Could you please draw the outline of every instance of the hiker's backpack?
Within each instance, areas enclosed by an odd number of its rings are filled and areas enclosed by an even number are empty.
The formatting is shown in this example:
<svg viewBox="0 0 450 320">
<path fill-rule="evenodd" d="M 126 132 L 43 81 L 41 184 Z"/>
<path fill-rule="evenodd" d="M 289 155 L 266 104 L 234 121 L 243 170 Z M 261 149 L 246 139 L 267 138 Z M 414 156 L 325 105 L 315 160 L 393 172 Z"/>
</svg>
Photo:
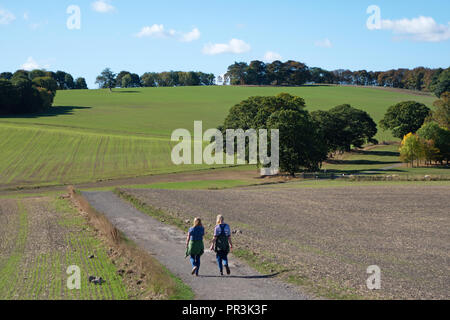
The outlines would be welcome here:
<svg viewBox="0 0 450 320">
<path fill-rule="evenodd" d="M 226 225 L 224 224 L 222 225 L 220 225 L 221 232 L 217 238 L 215 247 L 215 251 L 218 252 L 225 253 L 229 253 L 230 249 L 229 245 L 229 241 L 228 236 L 227 236 L 225 231 Z"/>
</svg>

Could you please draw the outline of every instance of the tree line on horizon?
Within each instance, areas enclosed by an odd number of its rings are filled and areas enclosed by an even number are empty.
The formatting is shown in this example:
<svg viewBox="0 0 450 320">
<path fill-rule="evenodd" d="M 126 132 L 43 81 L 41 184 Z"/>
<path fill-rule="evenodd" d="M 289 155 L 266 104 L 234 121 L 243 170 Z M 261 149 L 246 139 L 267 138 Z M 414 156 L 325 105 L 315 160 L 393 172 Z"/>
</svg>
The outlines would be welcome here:
<svg viewBox="0 0 450 320">
<path fill-rule="evenodd" d="M 22 70 L 18 70 L 14 73 L 8 72 L 4 72 L 0 73 L 0 79 L 7 80 L 14 82 L 15 79 L 22 78 L 26 79 L 27 78 L 32 81 L 37 78 L 44 78 L 48 77 L 52 79 L 56 82 L 56 86 L 57 90 L 88 89 L 87 84 L 85 78 L 81 77 L 75 78 L 69 73 L 62 71 L 57 71 L 55 72 L 37 69 L 30 71 Z"/>
<path fill-rule="evenodd" d="M 189 86 L 211 86 L 219 83 L 235 85 L 299 86 L 309 83 L 316 84 L 327 84 L 373 86 L 396 88 L 428 92 L 432 92 L 439 98 L 443 92 L 450 91 L 450 68 L 445 69 L 441 68 L 433 69 L 421 67 L 410 69 L 397 69 L 386 71 L 368 71 L 364 70 L 354 71 L 340 69 L 331 71 L 316 67 L 310 68 L 306 64 L 291 60 L 286 62 L 276 61 L 267 64 L 261 61 L 256 60 L 248 64 L 244 62 L 236 62 L 228 67 L 227 73 L 223 76 L 218 76 L 217 81 L 213 73 L 173 71 L 163 72 L 146 72 L 142 76 L 128 71 L 122 71 L 116 74 L 108 67 L 97 77 L 96 82 L 100 88 L 166 87 Z"/>
<path fill-rule="evenodd" d="M 412 69 L 395 69 L 387 71 L 369 71 L 365 70 L 353 71 L 342 69 L 331 71 L 316 67 L 309 67 L 305 64 L 301 62 L 290 60 L 285 62 L 277 61 L 267 64 L 259 60 L 255 60 L 248 64 L 244 62 L 236 62 L 228 67 L 228 72 L 218 81 L 235 85 L 260 85 L 283 86 L 297 86 L 304 85 L 308 83 L 324 84 L 354 85 L 387 87 L 432 92 L 439 98 L 443 92 L 450 91 L 450 67 L 446 69 L 440 68 L 434 69 L 419 67 Z"/>
<path fill-rule="evenodd" d="M 87 89 L 87 85 L 85 79 L 80 77 L 75 80 L 70 74 L 62 71 L 52 72 L 51 71 L 39 70 L 28 71 L 24 70 L 19 70 L 14 73 L 8 72 L 4 72 L 0 73 L 0 115 L 19 114 L 32 114 L 47 111 L 52 105 L 57 90 L 83 89 Z"/>
<path fill-rule="evenodd" d="M 148 72 L 140 76 L 138 74 L 127 71 L 122 71 L 116 75 L 110 68 L 106 68 L 102 72 L 96 79 L 96 83 L 101 89 L 126 88 L 151 87 L 167 87 L 190 86 L 208 86 L 215 85 L 215 75 L 201 72 L 196 72 L 192 71 L 186 72 L 180 71 L 158 72 Z"/>
</svg>

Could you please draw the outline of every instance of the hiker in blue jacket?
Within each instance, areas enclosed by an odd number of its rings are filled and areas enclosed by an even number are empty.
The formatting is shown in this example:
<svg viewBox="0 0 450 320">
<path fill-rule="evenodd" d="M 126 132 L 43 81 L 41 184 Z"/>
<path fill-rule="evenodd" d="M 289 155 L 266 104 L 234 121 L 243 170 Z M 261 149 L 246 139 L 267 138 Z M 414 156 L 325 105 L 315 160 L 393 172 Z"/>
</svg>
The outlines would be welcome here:
<svg viewBox="0 0 450 320">
<path fill-rule="evenodd" d="M 190 260 L 193 268 L 192 271 L 192 275 L 198 276 L 200 268 L 201 263 L 200 259 L 204 252 L 204 246 L 203 239 L 205 232 L 202 222 L 200 218 L 195 218 L 193 227 L 189 229 L 189 230 L 186 242 L 186 249 L 187 247 L 186 257 L 190 256 Z"/>
<path fill-rule="evenodd" d="M 223 268 L 225 267 L 228 276 L 231 272 L 228 260 L 228 255 L 233 247 L 231 237 L 231 230 L 229 225 L 224 223 L 224 218 L 221 214 L 217 218 L 216 226 L 214 232 L 214 237 L 212 241 L 211 250 L 216 252 L 216 257 L 220 273 L 223 277 Z"/>
</svg>

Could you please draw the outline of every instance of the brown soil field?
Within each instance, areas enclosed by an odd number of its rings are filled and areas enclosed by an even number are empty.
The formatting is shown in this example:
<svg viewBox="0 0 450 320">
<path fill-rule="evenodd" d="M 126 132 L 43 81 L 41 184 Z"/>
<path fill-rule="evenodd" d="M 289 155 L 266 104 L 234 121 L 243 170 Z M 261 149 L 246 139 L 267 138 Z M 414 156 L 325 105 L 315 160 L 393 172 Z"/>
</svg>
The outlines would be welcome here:
<svg viewBox="0 0 450 320">
<path fill-rule="evenodd" d="M 152 207 L 161 210 L 183 222 L 196 216 L 202 217 L 207 228 L 212 229 L 217 214 L 223 214 L 234 231 L 235 255 L 246 257 L 255 263 L 281 272 L 280 279 L 302 286 L 308 292 L 318 297 L 345 299 L 365 298 L 398 299 L 450 299 L 450 196 L 450 186 L 393 185 L 310 188 L 290 188 L 285 185 L 217 190 L 180 191 L 176 190 L 140 190 L 130 189 L 124 191 Z M 381 268 L 382 286 L 380 290 L 371 291 L 366 287 L 367 268 L 374 264 Z"/>
</svg>

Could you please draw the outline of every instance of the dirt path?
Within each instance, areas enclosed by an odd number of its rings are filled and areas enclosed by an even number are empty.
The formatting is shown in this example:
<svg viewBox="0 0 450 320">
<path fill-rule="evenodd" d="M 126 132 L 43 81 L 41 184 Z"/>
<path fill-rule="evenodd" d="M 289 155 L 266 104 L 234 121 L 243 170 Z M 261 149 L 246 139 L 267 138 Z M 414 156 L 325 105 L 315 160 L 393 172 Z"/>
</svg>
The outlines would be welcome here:
<svg viewBox="0 0 450 320">
<path fill-rule="evenodd" d="M 230 265 L 232 271 L 232 277 L 219 277 L 218 270 L 215 260 L 215 255 L 208 250 L 202 258 L 201 275 L 198 279 L 190 275 L 191 266 L 189 260 L 185 258 L 185 234 L 177 228 L 166 225 L 140 212 L 130 204 L 124 201 L 111 192 L 84 192 L 83 194 L 94 208 L 107 216 L 109 220 L 129 238 L 151 253 L 174 274 L 180 278 L 194 290 L 197 299 L 204 300 L 241 300 L 245 299 L 254 300 L 303 300 L 309 298 L 292 286 L 279 282 L 271 276 L 264 276 L 253 270 L 245 264 L 231 256 Z"/>
</svg>

